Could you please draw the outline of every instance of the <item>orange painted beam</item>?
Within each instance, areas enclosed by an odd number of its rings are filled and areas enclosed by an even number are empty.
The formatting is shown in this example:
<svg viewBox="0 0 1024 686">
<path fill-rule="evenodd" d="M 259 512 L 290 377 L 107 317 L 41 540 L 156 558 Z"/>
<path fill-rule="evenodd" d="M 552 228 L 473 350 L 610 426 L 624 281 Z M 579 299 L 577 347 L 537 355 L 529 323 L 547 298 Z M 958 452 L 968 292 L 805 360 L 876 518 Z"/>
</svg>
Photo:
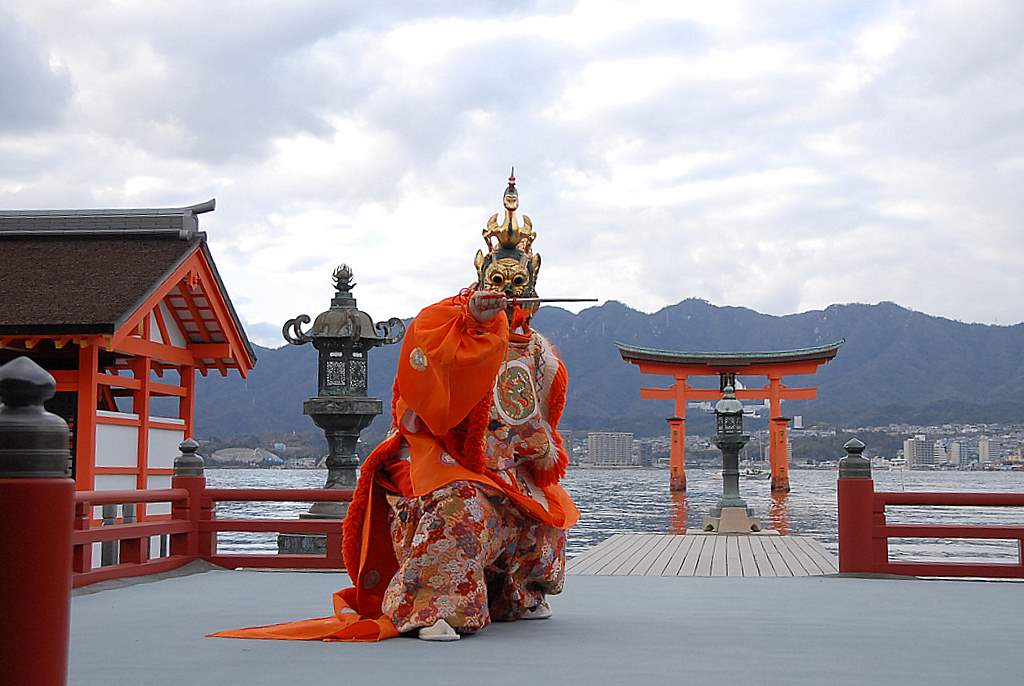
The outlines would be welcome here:
<svg viewBox="0 0 1024 686">
<path fill-rule="evenodd" d="M 128 426 L 136 427 L 140 426 L 141 422 L 138 418 L 134 419 L 127 417 L 114 417 L 102 415 L 95 415 L 95 423 L 99 425 Z"/>
<path fill-rule="evenodd" d="M 676 396 L 676 392 L 674 388 L 640 388 L 640 397 L 643 399 L 651 399 L 674 400 Z"/>
<path fill-rule="evenodd" d="M 233 357 L 231 347 L 228 343 L 204 343 L 198 344 L 194 343 L 189 345 L 189 350 L 192 351 L 194 357 L 198 359 L 205 358 L 211 358 L 216 360 Z"/>
<path fill-rule="evenodd" d="M 65 384 L 73 384 L 77 385 L 79 374 L 76 370 L 59 370 L 49 371 L 50 375 L 54 378 L 58 385 Z"/>
<path fill-rule="evenodd" d="M 152 382 L 150 385 L 150 390 L 153 395 L 184 397 L 187 393 L 187 389 L 181 386 Z"/>
<path fill-rule="evenodd" d="M 147 423 L 150 428 L 164 429 L 178 431 L 182 431 L 186 428 L 182 424 L 167 422 L 162 422 L 158 420 L 153 420 Z"/>
<path fill-rule="evenodd" d="M 779 392 L 779 398 L 788 400 L 799 399 L 814 399 L 818 396 L 815 388 L 782 388 Z M 742 400 L 767 399 L 772 398 L 771 389 L 741 389 L 736 391 L 737 398 Z M 698 400 L 721 400 L 722 394 L 718 389 L 692 389 L 687 391 L 687 397 Z"/>
<path fill-rule="evenodd" d="M 194 364 L 194 359 L 190 350 L 129 337 L 125 337 L 115 347 L 115 351 L 135 356 L 148 357 L 177 365 L 189 365 Z"/>
<path fill-rule="evenodd" d="M 674 388 L 640 388 L 640 398 L 648 399 L 675 400 L 677 393 Z M 722 393 L 716 389 L 698 389 L 687 386 L 685 390 L 685 397 L 690 400 L 716 400 L 721 399 Z M 814 388 L 783 388 L 779 391 L 781 399 L 815 399 L 818 391 Z M 750 400 L 757 399 L 766 399 L 772 397 L 770 388 L 736 390 L 737 398 Z"/>
<path fill-rule="evenodd" d="M 99 374 L 96 380 L 98 384 L 120 388 L 136 390 L 141 387 L 141 382 L 135 378 L 106 374 Z"/>
</svg>

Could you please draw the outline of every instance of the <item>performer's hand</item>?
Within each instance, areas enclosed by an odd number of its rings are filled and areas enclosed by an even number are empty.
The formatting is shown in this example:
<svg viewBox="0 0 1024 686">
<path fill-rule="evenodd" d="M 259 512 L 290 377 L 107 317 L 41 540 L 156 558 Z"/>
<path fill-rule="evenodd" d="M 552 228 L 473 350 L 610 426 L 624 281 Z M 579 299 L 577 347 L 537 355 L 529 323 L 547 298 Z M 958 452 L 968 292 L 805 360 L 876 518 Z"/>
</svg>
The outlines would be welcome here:
<svg viewBox="0 0 1024 686">
<path fill-rule="evenodd" d="M 503 294 L 486 291 L 475 291 L 471 297 L 468 306 L 470 314 L 479 322 L 487 322 L 491 320 L 506 308 L 508 304 L 508 300 Z"/>
</svg>

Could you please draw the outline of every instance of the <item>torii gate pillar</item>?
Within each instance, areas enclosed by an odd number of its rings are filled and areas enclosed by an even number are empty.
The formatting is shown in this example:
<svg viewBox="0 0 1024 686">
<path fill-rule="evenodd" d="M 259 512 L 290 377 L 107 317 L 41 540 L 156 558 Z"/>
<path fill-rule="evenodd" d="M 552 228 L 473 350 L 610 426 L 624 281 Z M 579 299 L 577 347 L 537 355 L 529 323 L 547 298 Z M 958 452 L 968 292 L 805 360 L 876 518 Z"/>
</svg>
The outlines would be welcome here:
<svg viewBox="0 0 1024 686">
<path fill-rule="evenodd" d="M 670 491 L 686 492 L 685 457 L 685 418 L 676 416 L 667 419 L 670 429 Z"/>
<path fill-rule="evenodd" d="M 770 449 L 771 491 L 775 493 L 783 493 L 791 491 L 788 476 L 788 435 L 789 417 L 771 417 L 770 424 L 770 439 L 769 443 Z"/>
</svg>

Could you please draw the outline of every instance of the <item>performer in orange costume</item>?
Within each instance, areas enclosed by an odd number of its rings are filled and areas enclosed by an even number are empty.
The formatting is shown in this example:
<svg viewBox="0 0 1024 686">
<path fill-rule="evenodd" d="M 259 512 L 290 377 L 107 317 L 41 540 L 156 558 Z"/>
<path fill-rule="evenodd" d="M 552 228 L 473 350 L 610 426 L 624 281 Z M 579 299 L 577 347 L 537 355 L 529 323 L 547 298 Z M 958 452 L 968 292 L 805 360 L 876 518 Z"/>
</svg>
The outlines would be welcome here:
<svg viewBox="0 0 1024 686">
<path fill-rule="evenodd" d="M 413 631 L 422 639 L 448 641 L 485 627 L 491 620 L 544 619 L 552 614 L 544 596 L 561 592 L 564 575 L 565 531 L 578 520 L 578 510 L 559 482 L 569 461 L 557 429 L 566 398 L 567 371 L 548 342 L 528 326 L 535 307 L 512 305 L 509 298 L 534 297 L 541 257 L 531 252 L 535 234 L 528 216 L 517 222 L 518 196 L 513 175 L 504 194 L 505 219 L 492 216 L 483 235 L 489 251 L 476 253 L 477 283 L 458 295 L 426 308 L 413 320 L 404 339 L 394 390 L 391 432 L 365 462 L 344 526 L 344 559 L 354 585 L 334 594 L 334 617 L 213 634 L 221 637 L 374 641 Z"/>
</svg>

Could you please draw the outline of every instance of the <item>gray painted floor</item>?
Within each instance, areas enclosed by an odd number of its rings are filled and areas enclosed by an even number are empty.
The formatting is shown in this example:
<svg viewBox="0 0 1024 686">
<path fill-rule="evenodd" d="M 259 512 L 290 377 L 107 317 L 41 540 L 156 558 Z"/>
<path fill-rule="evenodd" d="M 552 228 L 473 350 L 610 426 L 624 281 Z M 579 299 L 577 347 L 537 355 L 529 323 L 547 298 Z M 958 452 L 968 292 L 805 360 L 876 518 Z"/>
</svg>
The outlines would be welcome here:
<svg viewBox="0 0 1024 686">
<path fill-rule="evenodd" d="M 552 620 L 492 625 L 478 634 L 453 643 L 435 644 L 404 638 L 373 644 L 254 641 L 203 638 L 206 632 L 327 615 L 331 593 L 348 581 L 342 574 L 210 571 L 76 596 L 73 600 L 70 684 L 316 686 L 353 683 L 420 685 L 437 684 L 584 684 L 602 686 L 621 684 L 787 684 L 1010 684 L 1024 681 L 1024 586 L 1015 583 L 814 577 L 784 578 L 568 577 L 566 593 L 551 599 L 555 615 Z"/>
</svg>

